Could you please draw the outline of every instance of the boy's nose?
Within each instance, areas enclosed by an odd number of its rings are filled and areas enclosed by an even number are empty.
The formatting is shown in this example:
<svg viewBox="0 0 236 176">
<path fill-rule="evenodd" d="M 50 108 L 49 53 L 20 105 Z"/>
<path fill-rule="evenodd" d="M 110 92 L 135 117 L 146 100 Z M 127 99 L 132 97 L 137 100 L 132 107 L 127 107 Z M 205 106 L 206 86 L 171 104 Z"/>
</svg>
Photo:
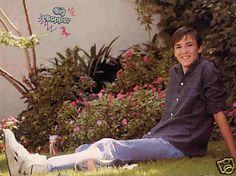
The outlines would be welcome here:
<svg viewBox="0 0 236 176">
<path fill-rule="evenodd" d="M 181 53 L 186 53 L 188 51 L 187 47 L 183 46 L 181 49 Z"/>
</svg>

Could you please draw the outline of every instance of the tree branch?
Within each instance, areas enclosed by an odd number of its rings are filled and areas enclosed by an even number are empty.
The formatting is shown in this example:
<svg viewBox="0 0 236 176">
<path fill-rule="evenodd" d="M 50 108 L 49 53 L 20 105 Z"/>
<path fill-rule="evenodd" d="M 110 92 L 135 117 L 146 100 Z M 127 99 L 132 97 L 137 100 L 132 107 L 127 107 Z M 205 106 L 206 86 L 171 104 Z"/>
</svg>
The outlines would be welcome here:
<svg viewBox="0 0 236 176">
<path fill-rule="evenodd" d="M 29 33 L 32 37 L 32 31 L 29 18 L 28 13 L 26 2 L 25 0 L 22 0 L 23 5 L 24 9 L 24 11 L 27 23 Z M 35 75 L 36 75 L 36 54 L 35 47 L 32 47 L 32 67 L 33 65 L 32 70 L 32 74 Z"/>
<path fill-rule="evenodd" d="M 7 26 L 2 19 L 1 17 L 0 20 L 0 21 L 3 26 L 8 33 L 9 31 L 9 30 Z"/>
<path fill-rule="evenodd" d="M 28 89 L 21 83 L 8 73 L 4 70 L 1 68 L 0 69 L 0 75 L 7 79 L 24 97 L 28 91 Z"/>
</svg>

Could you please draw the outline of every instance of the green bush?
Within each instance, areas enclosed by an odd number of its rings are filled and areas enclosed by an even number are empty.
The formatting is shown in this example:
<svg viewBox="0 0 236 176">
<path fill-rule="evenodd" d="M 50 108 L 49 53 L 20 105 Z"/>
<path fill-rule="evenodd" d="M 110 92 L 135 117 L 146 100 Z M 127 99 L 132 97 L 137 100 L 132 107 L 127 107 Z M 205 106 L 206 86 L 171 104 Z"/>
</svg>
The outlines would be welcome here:
<svg viewBox="0 0 236 176">
<path fill-rule="evenodd" d="M 59 127 L 57 132 L 60 136 L 60 140 L 59 143 L 63 142 L 63 146 L 67 149 L 76 147 L 80 144 L 93 142 L 102 138 L 107 137 L 118 139 L 127 139 L 138 138 L 140 137 L 158 123 L 162 113 L 164 92 L 167 80 L 160 75 L 167 76 L 167 71 L 173 62 L 173 60 L 169 59 L 169 52 L 163 51 L 161 52 L 159 48 L 153 46 L 149 43 L 132 47 L 122 54 L 122 60 L 121 60 L 123 68 L 117 72 L 117 77 L 113 83 L 106 84 L 106 88 L 101 91 L 97 94 L 91 94 L 87 99 L 82 101 L 86 104 L 82 110 L 76 105 L 81 101 L 66 102 L 61 110 L 58 114 L 58 118 L 64 123 L 64 126 Z M 76 111 L 78 115 L 75 120 L 69 122 L 65 120 L 70 115 L 76 116 Z M 65 131 L 71 131 L 67 135 Z M 155 54 L 159 57 L 154 57 Z"/>
<path fill-rule="evenodd" d="M 99 97 L 87 103 L 88 104 L 78 116 L 76 120 L 72 123 L 67 125 L 68 129 L 69 127 L 72 133 L 67 136 L 62 136 L 63 140 L 63 145 L 67 148 L 73 148 L 81 144 L 94 142 L 100 139 L 105 137 L 117 139 L 129 139 L 142 137 L 142 135 L 152 128 L 160 120 L 163 104 L 163 92 L 158 91 L 158 85 L 146 85 L 143 87 L 137 87 L 132 91 L 128 93 L 115 95 L 103 93 L 100 92 L 97 96 Z M 67 104 L 64 109 L 70 109 L 73 113 L 72 104 Z M 65 113 L 62 110 L 61 113 Z M 61 116 L 60 112 L 58 116 Z M 66 140 L 69 138 L 71 140 Z"/>
<path fill-rule="evenodd" d="M 35 78 L 35 82 L 37 86 L 26 95 L 28 105 L 26 110 L 23 111 L 18 118 L 19 122 L 19 127 L 18 134 L 21 140 L 25 146 L 34 150 L 41 150 L 43 146 L 48 146 L 49 135 L 55 134 L 55 131 L 58 125 L 57 116 L 57 112 L 62 108 L 63 102 L 68 100 L 71 101 L 80 97 L 80 93 L 86 90 L 89 90 L 93 88 L 95 84 L 93 80 L 85 74 L 81 73 L 79 68 L 75 66 L 74 56 L 76 53 L 75 51 L 68 49 L 66 52 L 66 57 L 60 54 L 59 54 L 59 59 L 56 59 L 52 68 L 43 68 L 39 69 L 39 73 Z"/>
<path fill-rule="evenodd" d="M 83 49 L 76 47 L 72 50 L 67 48 L 65 56 L 57 52 L 58 57 L 52 62 L 53 66 L 49 68 L 47 67 L 42 67 L 38 69 L 38 74 L 34 78 L 34 86 L 25 96 L 27 105 L 27 109 L 22 112 L 19 116 L 19 128 L 17 135 L 25 146 L 29 149 L 36 150 L 48 149 L 48 145 L 49 135 L 66 135 L 70 134 L 70 128 L 67 128 L 67 123 L 71 123 L 75 120 L 78 113 L 74 114 L 67 114 L 68 111 L 62 109 L 67 102 L 80 101 L 82 102 L 76 104 L 82 109 L 85 104 L 83 103 L 87 95 L 100 90 L 104 84 L 104 82 L 111 82 L 114 78 L 117 69 L 119 69 L 119 64 L 110 54 L 112 44 L 118 38 L 116 38 L 107 46 L 103 45 L 97 52 L 96 44 L 91 47 L 90 53 L 85 52 Z M 64 111 L 64 115 L 58 116 L 57 113 Z M 58 128 L 60 128 L 60 132 L 58 133 Z M 83 56 L 80 56 L 82 51 Z"/>
<path fill-rule="evenodd" d="M 141 45 L 137 45 L 130 48 L 122 54 L 121 58 L 122 68 L 117 72 L 115 81 L 111 84 L 106 84 L 106 92 L 118 93 L 121 92 L 128 92 L 136 86 L 142 86 L 145 84 L 150 84 L 154 82 L 159 78 L 165 80 L 159 89 L 164 90 L 166 88 L 166 84 L 169 70 L 171 66 L 175 63 L 175 61 L 171 52 L 166 50 L 166 48 L 161 48 L 157 47 L 156 41 L 157 39 L 155 34 L 152 42 L 148 42 Z"/>
</svg>

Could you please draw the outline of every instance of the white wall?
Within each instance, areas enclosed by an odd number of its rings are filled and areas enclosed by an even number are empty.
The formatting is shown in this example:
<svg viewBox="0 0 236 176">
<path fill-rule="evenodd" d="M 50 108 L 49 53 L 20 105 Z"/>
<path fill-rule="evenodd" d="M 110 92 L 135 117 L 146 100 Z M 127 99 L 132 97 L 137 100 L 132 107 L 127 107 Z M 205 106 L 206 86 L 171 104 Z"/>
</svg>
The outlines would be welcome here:
<svg viewBox="0 0 236 176">
<path fill-rule="evenodd" d="M 137 14 L 135 10 L 135 0 L 54 0 L 29 0 L 31 1 L 26 1 L 29 12 L 32 29 L 33 33 L 40 34 L 48 34 L 42 37 L 40 44 L 36 47 L 37 61 L 37 65 L 44 64 L 48 64 L 49 59 L 55 57 L 57 52 L 63 53 L 67 47 L 73 48 L 76 44 L 87 51 L 95 42 L 99 48 L 102 44 L 107 44 L 117 36 L 120 36 L 113 46 L 113 55 L 118 55 L 120 51 L 134 44 L 140 43 L 148 40 L 147 32 L 144 30 L 144 26 L 140 26 L 137 20 Z M 24 100 L 20 99 L 21 95 L 2 77 L 0 77 L 0 118 L 5 118 L 11 115 L 15 116 L 21 112 L 25 107 Z M 27 75 L 26 70 L 25 59 L 23 50 L 16 48 L 0 45 L 0 67 L 4 69 L 15 77 L 20 80 L 23 75 Z M 27 36 L 26 20 L 23 11 L 23 6 L 21 0 L 0 0 L 0 7 L 8 16 L 25 36 Z M 51 23 L 48 25 L 53 25 L 53 29 L 58 28 L 51 32 L 47 30 L 46 26 L 40 24 L 39 20 L 40 14 L 45 15 L 54 15 L 52 11 L 53 7 L 62 7 L 66 9 L 66 17 L 71 19 L 70 24 L 55 24 Z M 61 28 L 63 25 L 70 34 L 66 37 L 61 34 Z M 74 16 L 71 16 L 68 12 L 68 8 L 73 8 L 74 12 Z M 152 32 L 157 32 L 155 27 L 153 27 L 154 31 Z M 3 27 L 0 23 L 0 28 L 4 28 Z"/>
</svg>

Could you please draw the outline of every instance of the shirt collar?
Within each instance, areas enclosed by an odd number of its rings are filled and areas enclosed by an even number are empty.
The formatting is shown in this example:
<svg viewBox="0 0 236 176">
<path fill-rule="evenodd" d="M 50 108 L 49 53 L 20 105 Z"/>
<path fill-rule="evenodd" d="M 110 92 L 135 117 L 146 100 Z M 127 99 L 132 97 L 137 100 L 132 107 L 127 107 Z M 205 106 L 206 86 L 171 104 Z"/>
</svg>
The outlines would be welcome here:
<svg viewBox="0 0 236 176">
<path fill-rule="evenodd" d="M 201 63 L 203 59 L 201 58 L 200 58 L 196 60 L 190 67 L 185 74 L 186 75 L 193 71 L 199 63 Z M 177 64 L 175 67 L 175 71 L 179 73 L 180 74 L 184 75 L 183 70 L 181 64 Z"/>
</svg>

